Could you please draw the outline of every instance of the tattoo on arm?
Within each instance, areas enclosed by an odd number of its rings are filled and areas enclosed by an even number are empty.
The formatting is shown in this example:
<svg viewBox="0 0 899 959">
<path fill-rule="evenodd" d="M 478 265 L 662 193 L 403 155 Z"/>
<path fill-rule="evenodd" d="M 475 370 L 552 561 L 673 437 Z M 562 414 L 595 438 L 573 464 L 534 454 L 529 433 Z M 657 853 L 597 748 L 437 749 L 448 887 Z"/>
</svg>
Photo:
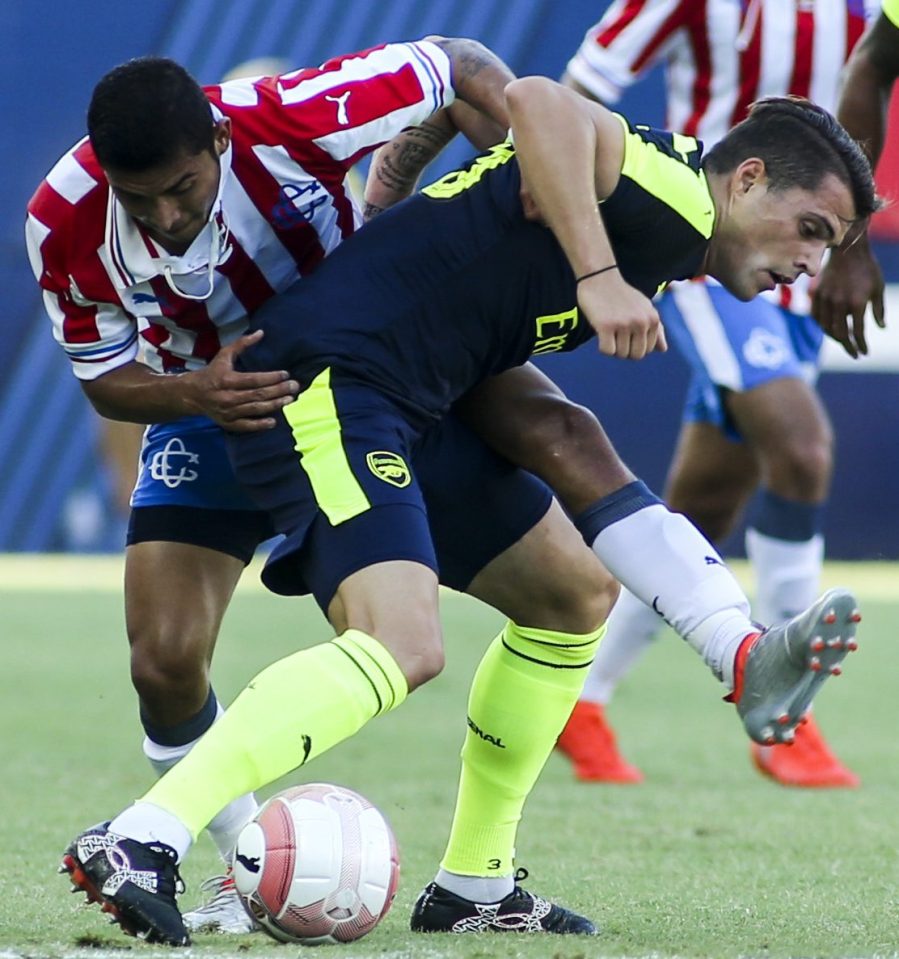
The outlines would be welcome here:
<svg viewBox="0 0 899 959">
<path fill-rule="evenodd" d="M 398 192 L 410 192 L 425 166 L 435 157 L 451 138 L 451 132 L 426 121 L 419 126 L 408 130 L 392 144 L 389 152 L 385 153 L 377 168 L 377 179 L 387 187 Z"/>
<path fill-rule="evenodd" d="M 383 211 L 384 207 L 366 201 L 363 208 L 363 217 L 366 222 L 372 219 Z"/>
<path fill-rule="evenodd" d="M 440 40 L 437 44 L 443 48 L 453 61 L 456 73 L 456 82 L 476 76 L 480 71 L 489 66 L 495 66 L 501 63 L 498 58 L 479 42 L 465 38 L 448 38 Z"/>
</svg>

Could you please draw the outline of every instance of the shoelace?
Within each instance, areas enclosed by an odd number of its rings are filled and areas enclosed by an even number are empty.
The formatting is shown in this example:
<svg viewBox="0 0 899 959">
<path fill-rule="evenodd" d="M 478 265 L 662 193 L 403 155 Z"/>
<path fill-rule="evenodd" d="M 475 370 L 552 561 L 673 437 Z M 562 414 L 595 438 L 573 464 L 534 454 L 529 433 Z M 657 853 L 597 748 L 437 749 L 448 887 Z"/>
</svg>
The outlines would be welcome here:
<svg viewBox="0 0 899 959">
<path fill-rule="evenodd" d="M 157 853 L 162 854 L 169 858 L 173 869 L 175 892 L 178 896 L 185 892 L 186 886 L 181 876 L 178 866 L 177 854 L 175 850 L 166 844 L 158 843 L 148 845 L 149 849 Z"/>
</svg>

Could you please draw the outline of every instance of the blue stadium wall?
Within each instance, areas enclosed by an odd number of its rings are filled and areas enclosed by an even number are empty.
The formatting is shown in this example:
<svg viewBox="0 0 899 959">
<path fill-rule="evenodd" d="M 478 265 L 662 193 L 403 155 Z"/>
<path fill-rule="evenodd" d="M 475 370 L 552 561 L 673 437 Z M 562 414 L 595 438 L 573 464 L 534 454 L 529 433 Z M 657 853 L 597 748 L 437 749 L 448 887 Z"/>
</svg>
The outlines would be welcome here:
<svg viewBox="0 0 899 959">
<path fill-rule="evenodd" d="M 7 39 L 0 63 L 0 95 L 5 123 L 0 147 L 5 183 L 0 195 L 0 278 L 5 299 L 5 348 L 0 370 L 0 551 L 35 551 L 69 548 L 117 548 L 122 528 L 114 522 L 93 523 L 94 533 L 78 538 L 78 524 L 91 526 L 91 512 L 111 515 L 108 477 L 104 476 L 97 448 L 97 423 L 52 336 L 33 283 L 22 243 L 23 208 L 34 187 L 61 152 L 83 134 L 84 116 L 92 85 L 105 70 L 129 57 L 148 53 L 172 56 L 187 65 L 201 82 L 216 82 L 230 67 L 255 56 L 280 56 L 298 65 L 317 63 L 332 55 L 389 40 L 438 33 L 476 37 L 491 46 L 519 73 L 559 74 L 586 27 L 607 6 L 607 0 L 381 0 L 140 0 L 134 3 L 94 0 L 89 4 L 49 0 L 41 5 L 11 0 L 0 5 L 0 35 Z M 895 373 L 833 373 L 823 375 L 820 387 L 837 426 L 838 462 L 826 529 L 830 556 L 840 557 L 899 557 L 899 528 L 895 500 L 899 462 L 899 392 Z M 548 358 L 542 365 L 577 399 L 596 410 L 629 465 L 659 490 L 677 430 L 687 372 L 673 353 L 632 365 L 600 358 L 587 346 L 574 356 Z M 624 109 L 647 122 L 662 122 L 659 78 L 651 78 L 626 97 Z M 434 172 L 438 173 L 465 158 L 463 147 L 453 147 Z M 891 249 L 884 251 L 891 277 L 899 277 Z M 732 538 L 730 552 L 740 552 L 739 536 Z"/>
</svg>

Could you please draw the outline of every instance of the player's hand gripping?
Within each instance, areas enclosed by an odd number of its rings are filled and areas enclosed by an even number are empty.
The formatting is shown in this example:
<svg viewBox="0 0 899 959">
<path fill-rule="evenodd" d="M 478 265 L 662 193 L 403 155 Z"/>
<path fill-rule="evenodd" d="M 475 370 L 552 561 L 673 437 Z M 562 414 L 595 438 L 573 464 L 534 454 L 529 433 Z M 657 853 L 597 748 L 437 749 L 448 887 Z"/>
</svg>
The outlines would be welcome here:
<svg viewBox="0 0 899 959">
<path fill-rule="evenodd" d="M 865 311 L 870 301 L 875 322 L 881 328 L 885 327 L 884 310 L 884 282 L 881 270 L 870 249 L 865 236 L 849 246 L 832 251 L 830 259 L 819 275 L 812 297 L 812 316 L 825 333 L 841 344 L 846 352 L 853 358 L 869 353 L 865 333 Z"/>
<path fill-rule="evenodd" d="M 600 353 L 624 359 L 641 359 L 653 351 L 664 352 L 668 349 L 665 334 L 658 313 L 650 300 L 624 280 L 616 268 L 583 278 L 577 285 L 578 305 L 596 331 Z"/>
<path fill-rule="evenodd" d="M 274 414 L 294 400 L 299 391 L 299 384 L 285 371 L 257 372 L 242 372 L 234 369 L 235 359 L 246 349 L 263 338 L 263 330 L 258 330 L 241 337 L 218 352 L 208 366 L 191 374 L 192 380 L 191 386 L 192 400 L 197 409 L 225 429 L 234 432 L 251 432 L 273 428 L 276 423 Z"/>
</svg>

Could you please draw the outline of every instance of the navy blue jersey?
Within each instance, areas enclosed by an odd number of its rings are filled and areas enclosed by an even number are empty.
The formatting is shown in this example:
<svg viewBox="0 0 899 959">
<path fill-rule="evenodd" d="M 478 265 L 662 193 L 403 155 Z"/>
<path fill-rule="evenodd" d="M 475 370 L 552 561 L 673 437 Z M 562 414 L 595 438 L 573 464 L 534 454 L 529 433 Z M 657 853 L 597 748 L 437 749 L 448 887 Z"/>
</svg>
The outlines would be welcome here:
<svg viewBox="0 0 899 959">
<path fill-rule="evenodd" d="M 505 142 L 475 160 L 467 169 L 450 174 L 395 208 L 385 212 L 334 251 L 315 272 L 261 307 L 252 324 L 266 329 L 263 341 L 243 354 L 240 365 L 246 369 L 287 369 L 304 384 L 326 367 L 374 386 L 423 419 L 441 415 L 457 397 L 486 377 L 525 362 L 531 355 L 572 349 L 594 336 L 591 326 L 577 310 L 574 275 L 551 230 L 525 218 L 520 198 L 521 177 L 513 146 Z M 626 124 L 625 158 L 619 186 L 600 208 L 623 278 L 650 297 L 668 281 L 694 276 L 701 267 L 714 219 L 714 208 L 700 161 L 700 145 L 691 138 Z"/>
</svg>

